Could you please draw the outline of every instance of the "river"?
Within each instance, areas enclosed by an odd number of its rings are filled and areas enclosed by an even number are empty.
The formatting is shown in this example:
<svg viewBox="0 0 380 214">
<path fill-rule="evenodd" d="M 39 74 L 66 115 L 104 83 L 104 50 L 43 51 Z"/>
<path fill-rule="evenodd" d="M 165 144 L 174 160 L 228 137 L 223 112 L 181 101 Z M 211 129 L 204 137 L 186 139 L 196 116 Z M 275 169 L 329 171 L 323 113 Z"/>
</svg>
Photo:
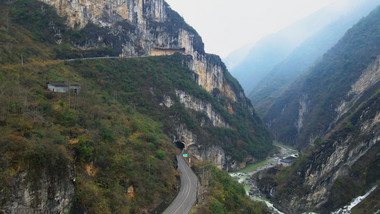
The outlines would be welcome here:
<svg viewBox="0 0 380 214">
<path fill-rule="evenodd" d="M 270 209 L 271 209 L 273 214 L 285 214 L 274 207 L 272 203 L 266 198 L 264 196 L 257 187 L 256 181 L 252 177 L 253 175 L 258 173 L 264 170 L 277 166 L 281 164 L 285 166 L 289 165 L 294 159 L 298 157 L 298 151 L 293 148 L 283 145 L 276 143 L 274 145 L 278 147 L 279 151 L 278 153 L 273 155 L 267 159 L 261 162 L 254 164 L 246 166 L 243 170 L 236 172 L 230 174 L 230 176 L 239 181 L 239 183 L 243 184 L 247 194 L 254 201 L 258 201 L 265 202 Z"/>
</svg>

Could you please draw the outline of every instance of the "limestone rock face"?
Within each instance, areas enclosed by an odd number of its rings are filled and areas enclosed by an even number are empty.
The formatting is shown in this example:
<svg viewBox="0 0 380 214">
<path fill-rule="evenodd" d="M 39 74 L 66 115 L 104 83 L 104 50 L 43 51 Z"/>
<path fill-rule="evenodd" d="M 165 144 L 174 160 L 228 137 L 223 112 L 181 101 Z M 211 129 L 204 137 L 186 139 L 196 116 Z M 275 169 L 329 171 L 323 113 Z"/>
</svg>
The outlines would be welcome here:
<svg viewBox="0 0 380 214">
<path fill-rule="evenodd" d="M 104 47 L 111 47 L 121 57 L 133 57 L 167 55 L 178 53 L 185 55 L 182 63 L 193 72 L 194 81 L 213 96 L 223 101 L 225 109 L 231 114 L 248 109 L 247 117 L 253 121 L 258 122 L 252 105 L 237 82 L 228 72 L 224 64 L 218 56 L 205 53 L 202 39 L 194 29 L 185 23 L 182 17 L 172 10 L 164 0 L 109 0 L 105 1 L 95 0 L 38 0 L 55 8 L 61 16 L 67 17 L 67 24 L 71 27 L 88 33 L 85 40 L 70 41 L 76 48 L 86 49 Z M 220 112 L 209 102 L 195 98 L 183 91 L 176 91 L 177 98 L 187 109 L 203 113 L 206 117 L 199 121 L 201 126 L 211 126 L 221 128 L 236 128 L 227 123 Z M 230 157 L 226 157 L 222 147 L 210 149 L 211 154 L 207 155 L 200 152 L 194 154 L 203 159 L 207 159 L 224 169 L 228 169 L 230 165 L 237 169 L 245 164 L 236 163 Z M 183 140 L 189 145 L 200 145 L 204 142 L 197 142 L 197 136 L 183 127 L 176 127 L 175 140 Z M 174 95 L 162 97 L 160 105 L 170 109 L 175 103 Z"/>
<path fill-rule="evenodd" d="M 210 120 L 213 126 L 225 128 L 231 128 L 229 124 L 225 122 L 225 121 L 221 115 L 214 110 L 211 104 L 212 103 L 206 103 L 193 97 L 192 96 L 187 94 L 186 92 L 177 90 L 176 93 L 180 101 L 185 107 L 196 111 L 199 112 L 205 113 Z"/>
<path fill-rule="evenodd" d="M 197 159 L 202 160 L 208 160 L 212 162 L 214 164 L 220 169 L 225 169 L 229 168 L 227 166 L 226 157 L 225 153 L 223 149 L 217 146 L 214 146 L 206 148 L 201 149 L 195 146 L 193 146 L 188 149 L 191 151 L 191 152 Z"/>
<path fill-rule="evenodd" d="M 368 66 L 366 70 L 365 70 L 357 81 L 351 86 L 351 90 L 347 93 L 346 97 L 336 109 L 337 115 L 338 113 L 336 120 L 334 121 L 337 121 L 355 105 L 364 94 L 364 92 L 365 92 L 373 86 L 380 81 L 380 56 L 378 56 L 376 60 Z"/>
<path fill-rule="evenodd" d="M 90 22 L 103 27 L 107 26 L 108 27 L 121 20 L 127 20 L 133 23 L 143 26 L 145 23 L 145 17 L 158 22 L 162 22 L 166 20 L 164 2 L 163 0 L 114 0 L 110 1 L 96 0 L 40 0 L 57 8 L 59 14 L 68 17 L 68 25 L 72 27 L 77 26 L 81 28 L 85 27 Z"/>
<path fill-rule="evenodd" d="M 370 167 L 363 163 L 366 159 L 369 163 L 372 157 L 380 155 L 371 153 L 378 150 L 380 143 L 380 101 L 378 93 L 377 93 L 380 81 L 380 56 L 370 63 L 355 82 L 351 85 L 351 89 L 347 91 L 341 102 L 335 110 L 336 115 L 329 128 L 326 132 L 318 133 L 322 142 L 316 149 L 313 149 L 311 154 L 297 169 L 295 177 L 299 179 L 297 185 L 305 190 L 297 190 L 303 193 L 293 192 L 284 194 L 279 192 L 274 196 L 269 195 L 271 188 L 276 189 L 276 185 L 272 184 L 266 184 L 263 180 L 262 190 L 275 202 L 273 203 L 287 213 L 298 213 L 324 210 L 334 208 L 334 200 L 332 196 L 335 182 L 344 178 L 359 179 L 353 175 L 360 165 L 361 174 L 367 174 Z M 307 106 L 308 100 L 306 95 L 302 95 L 299 100 L 299 111 L 297 123 L 296 123 L 298 130 L 302 129 L 303 116 L 307 111 Z M 289 182 L 282 185 L 295 185 L 294 183 Z M 362 188 L 366 188 L 364 184 Z M 373 181 L 368 180 L 369 183 Z"/>
<path fill-rule="evenodd" d="M 317 151 L 315 151 L 309 159 L 314 161 L 308 161 L 299 171 L 299 175 L 302 179 L 302 185 L 308 188 L 309 191 L 301 196 L 296 194 L 286 195 L 286 197 L 274 198 L 275 204 L 284 211 L 291 213 L 296 213 L 310 211 L 314 211 L 322 208 L 330 200 L 331 190 L 336 180 L 351 174 L 353 166 L 361 159 L 368 155 L 373 148 L 379 145 L 380 139 L 380 129 L 379 112 L 367 110 L 360 114 L 358 123 L 360 126 L 361 134 L 368 137 L 360 141 L 354 134 L 342 135 L 339 131 L 332 133 L 326 144 Z M 378 105 L 377 102 L 372 105 Z"/>
<path fill-rule="evenodd" d="M 69 170 L 65 176 L 57 177 L 59 176 L 48 176 L 45 172 L 41 174 L 40 179 L 37 180 L 38 186 L 27 178 L 27 172 L 20 172 L 15 181 L 15 184 L 9 194 L 0 193 L 0 200 L 6 203 L 0 205 L 0 213 L 19 214 L 40 213 L 44 213 L 44 211 L 49 210 L 49 213 L 69 213 L 72 205 L 74 194 L 74 178 L 72 170 Z"/>
<path fill-rule="evenodd" d="M 172 137 L 174 142 L 179 140 L 186 143 L 186 148 L 192 156 L 199 160 L 205 161 L 205 160 L 209 161 L 219 168 L 224 170 L 231 171 L 236 171 L 240 170 L 244 168 L 248 162 L 252 162 L 256 161 L 251 157 L 247 158 L 242 162 L 239 162 L 233 159 L 225 153 L 225 151 L 219 146 L 215 145 L 209 146 L 205 146 L 199 143 L 197 135 L 186 129 L 184 125 L 179 125 L 176 129 L 176 135 Z"/>
<path fill-rule="evenodd" d="M 198 76 L 197 83 L 210 92 L 217 90 L 234 102 L 238 99 L 236 90 L 230 85 L 225 76 L 226 69 L 220 58 L 204 53 L 203 43 L 196 31 L 189 26 L 183 21 L 178 21 L 181 17 L 170 9 L 169 5 L 163 0 L 110 0 L 106 1 L 96 0 L 39 0 L 55 7 L 61 16 L 66 16 L 68 25 L 80 29 L 91 23 L 106 29 L 108 35 L 100 35 L 94 36 L 93 41 L 87 41 L 82 44 L 73 44 L 78 47 L 85 48 L 108 46 L 111 39 L 112 47 L 118 52 L 120 56 L 138 56 L 161 55 L 178 52 L 177 50 L 187 55 L 191 55 L 193 59 L 188 64 L 189 68 L 193 70 Z"/>
<path fill-rule="evenodd" d="M 181 141 L 185 142 L 187 147 L 198 144 L 197 143 L 197 136 L 193 133 L 187 129 L 186 129 L 184 125 L 178 125 L 176 129 L 176 135 L 173 140 L 176 141 L 180 140 Z"/>
<path fill-rule="evenodd" d="M 162 106 L 167 106 L 165 107 L 170 108 L 174 103 L 173 99 L 169 96 L 165 95 L 164 94 L 163 101 L 159 104 Z"/>
<path fill-rule="evenodd" d="M 285 213 L 302 213 L 307 212 L 330 213 L 350 204 L 352 200 L 364 194 L 377 184 L 379 178 L 380 132 L 380 125 L 379 121 L 380 107 L 379 91 L 380 87 L 380 66 L 379 29 L 372 27 L 379 23 L 380 11 L 379 6 L 349 30 L 332 49 L 328 51 L 318 63 L 310 69 L 309 73 L 295 81 L 281 96 L 280 101 L 274 104 L 264 120 L 268 121 L 277 138 L 287 143 L 295 145 L 302 149 L 309 146 L 311 142 L 315 145 L 291 166 L 291 173 L 286 175 L 287 178 L 271 179 L 280 174 L 277 169 L 269 170 L 259 182 L 260 188 L 267 196 L 271 197 L 275 205 Z M 371 207 L 372 200 L 362 201 L 359 207 Z M 369 197 L 379 198 L 377 193 Z M 275 195 L 270 193 L 275 189 Z"/>
<path fill-rule="evenodd" d="M 228 169 L 228 165 L 226 156 L 224 151 L 221 147 L 217 146 L 205 147 L 197 142 L 197 136 L 182 125 L 181 125 L 176 128 L 176 136 L 174 136 L 174 141 L 180 140 L 186 143 L 186 149 L 190 150 L 191 155 L 198 159 L 199 160 L 206 160 L 210 161 L 220 169 Z"/>
</svg>

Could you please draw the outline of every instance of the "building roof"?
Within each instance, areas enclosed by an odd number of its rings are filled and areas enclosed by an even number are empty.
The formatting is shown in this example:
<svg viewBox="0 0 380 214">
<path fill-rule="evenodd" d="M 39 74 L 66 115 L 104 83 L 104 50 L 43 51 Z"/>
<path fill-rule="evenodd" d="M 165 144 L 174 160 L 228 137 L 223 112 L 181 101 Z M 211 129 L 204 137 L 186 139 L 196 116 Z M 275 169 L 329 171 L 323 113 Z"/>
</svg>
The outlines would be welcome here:
<svg viewBox="0 0 380 214">
<path fill-rule="evenodd" d="M 69 85 L 72 86 L 80 86 L 80 84 L 78 83 L 72 82 L 74 83 L 67 84 L 69 83 L 59 82 L 48 82 L 48 84 L 56 87 L 68 87 Z"/>
</svg>

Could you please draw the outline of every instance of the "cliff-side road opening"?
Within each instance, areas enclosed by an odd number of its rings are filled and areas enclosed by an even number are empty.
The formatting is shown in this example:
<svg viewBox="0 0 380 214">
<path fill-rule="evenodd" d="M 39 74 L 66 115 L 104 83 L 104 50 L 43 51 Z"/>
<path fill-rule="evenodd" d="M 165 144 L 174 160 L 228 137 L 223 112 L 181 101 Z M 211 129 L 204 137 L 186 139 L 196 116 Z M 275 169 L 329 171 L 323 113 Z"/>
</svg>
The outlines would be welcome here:
<svg viewBox="0 0 380 214">
<path fill-rule="evenodd" d="M 175 143 L 177 148 L 178 148 L 182 151 L 186 146 L 186 144 L 184 142 L 180 141 L 176 141 Z"/>
</svg>

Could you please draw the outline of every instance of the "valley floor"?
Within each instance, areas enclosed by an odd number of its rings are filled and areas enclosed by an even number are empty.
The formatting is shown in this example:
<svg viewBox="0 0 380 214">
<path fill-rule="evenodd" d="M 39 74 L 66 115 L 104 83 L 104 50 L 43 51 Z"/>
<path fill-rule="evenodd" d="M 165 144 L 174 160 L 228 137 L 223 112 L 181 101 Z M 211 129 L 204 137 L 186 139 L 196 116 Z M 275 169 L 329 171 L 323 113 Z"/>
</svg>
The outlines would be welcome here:
<svg viewBox="0 0 380 214">
<path fill-rule="evenodd" d="M 248 165 L 240 171 L 234 173 L 230 173 L 230 176 L 237 180 L 245 186 L 246 193 L 250 196 L 253 201 L 265 202 L 270 209 L 272 209 L 272 213 L 281 214 L 283 213 L 276 208 L 275 208 L 271 202 L 260 193 L 255 180 L 252 176 L 262 171 L 276 166 L 283 165 L 288 165 L 287 160 L 298 157 L 298 151 L 291 147 L 283 145 L 278 143 L 273 144 L 278 147 L 278 152 L 267 159 L 261 162 L 254 164 Z"/>
</svg>

